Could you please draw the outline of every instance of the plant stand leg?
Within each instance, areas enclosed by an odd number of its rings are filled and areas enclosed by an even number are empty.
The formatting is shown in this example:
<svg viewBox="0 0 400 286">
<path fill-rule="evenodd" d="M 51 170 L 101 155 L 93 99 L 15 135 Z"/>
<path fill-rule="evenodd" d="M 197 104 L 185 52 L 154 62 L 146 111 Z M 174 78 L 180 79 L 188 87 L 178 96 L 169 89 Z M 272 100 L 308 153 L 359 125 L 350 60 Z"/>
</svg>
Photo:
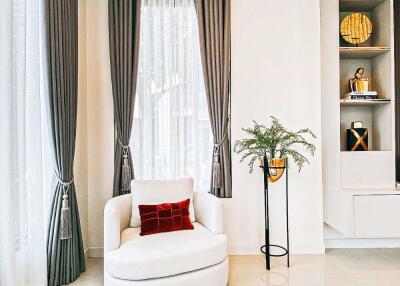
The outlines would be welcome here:
<svg viewBox="0 0 400 286">
<path fill-rule="evenodd" d="M 270 246 L 269 225 L 269 210 L 268 189 L 268 177 L 267 175 L 269 171 L 268 168 L 268 162 L 266 157 L 264 157 L 264 189 L 265 217 L 265 251 L 266 269 L 269 270 L 271 269 L 270 260 L 270 249 L 269 244 Z"/>
<path fill-rule="evenodd" d="M 289 224 L 288 205 L 288 168 L 288 160 L 286 157 L 285 161 L 286 173 L 286 233 L 287 245 L 287 267 L 291 266 L 290 265 L 289 250 Z"/>
</svg>

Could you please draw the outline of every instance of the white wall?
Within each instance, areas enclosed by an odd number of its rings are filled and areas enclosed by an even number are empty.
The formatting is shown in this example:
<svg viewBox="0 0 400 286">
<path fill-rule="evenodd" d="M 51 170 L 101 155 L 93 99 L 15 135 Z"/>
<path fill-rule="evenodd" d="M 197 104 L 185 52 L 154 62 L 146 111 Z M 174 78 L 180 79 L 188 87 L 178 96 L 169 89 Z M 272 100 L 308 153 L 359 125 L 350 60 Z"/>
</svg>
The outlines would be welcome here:
<svg viewBox="0 0 400 286">
<path fill-rule="evenodd" d="M 321 153 L 320 50 L 319 0 L 282 0 L 278 1 L 266 0 L 233 0 L 232 9 L 232 140 L 240 138 L 244 135 L 240 128 L 250 126 L 253 119 L 263 123 L 268 123 L 268 116 L 273 115 L 279 118 L 286 127 L 293 129 L 308 127 L 314 131 L 318 138 L 315 143 L 318 148 L 310 166 L 306 166 L 300 174 L 293 167 L 290 171 L 289 208 L 291 247 L 293 253 L 314 253 L 323 252 L 323 231 Z M 263 189 L 261 172 L 257 171 L 253 174 L 248 174 L 246 164 L 238 165 L 239 157 L 233 156 L 233 198 L 225 201 L 226 230 L 229 235 L 230 245 L 237 253 L 255 252 L 263 239 Z M 271 186 L 271 226 L 273 242 L 282 242 L 284 237 L 284 186 L 282 182 Z"/>
<path fill-rule="evenodd" d="M 320 58 L 319 0 L 232 0 L 232 140 L 240 139 L 242 134 L 239 128 L 249 126 L 253 119 L 267 123 L 268 115 L 275 115 L 292 130 L 308 126 L 317 134 L 316 146 L 321 146 Z M 87 72 L 87 127 L 88 197 L 88 245 L 91 249 L 92 255 L 98 255 L 103 244 L 103 207 L 112 194 L 113 168 L 113 115 L 108 51 L 107 0 L 86 0 Z M 231 253 L 256 253 L 263 240 L 263 209 L 262 176 L 258 170 L 252 175 L 248 174 L 246 164 L 239 164 L 239 158 L 234 154 L 233 161 L 233 199 L 224 199 L 225 215 L 225 228 L 229 238 Z M 290 173 L 290 204 L 289 208 L 290 220 L 291 249 L 293 253 L 323 253 L 323 223 L 322 204 L 321 151 L 319 147 L 315 156 L 300 175 L 293 168 Z M 271 222 L 273 242 L 283 243 L 284 231 L 283 203 L 284 185 L 276 183 L 271 191 Z"/>
<path fill-rule="evenodd" d="M 87 81 L 88 109 L 87 113 L 88 119 L 88 126 L 87 130 L 88 138 L 88 168 L 89 172 L 88 183 L 88 212 L 89 216 L 88 221 L 88 244 L 91 249 L 90 255 L 97 255 L 103 244 L 103 212 L 104 206 L 107 200 L 112 197 L 113 171 L 114 134 L 113 129 L 113 108 L 111 84 L 108 42 L 108 0 L 86 0 L 87 40 Z"/>
<path fill-rule="evenodd" d="M 77 199 L 79 208 L 81 225 L 82 236 L 85 249 L 88 245 L 88 178 L 87 153 L 88 149 L 87 134 L 87 109 L 86 86 L 87 82 L 86 57 L 86 0 L 79 0 L 78 5 L 78 40 L 79 44 L 78 57 L 78 97 L 77 126 L 76 149 L 74 167 L 74 176 L 77 192 Z"/>
</svg>

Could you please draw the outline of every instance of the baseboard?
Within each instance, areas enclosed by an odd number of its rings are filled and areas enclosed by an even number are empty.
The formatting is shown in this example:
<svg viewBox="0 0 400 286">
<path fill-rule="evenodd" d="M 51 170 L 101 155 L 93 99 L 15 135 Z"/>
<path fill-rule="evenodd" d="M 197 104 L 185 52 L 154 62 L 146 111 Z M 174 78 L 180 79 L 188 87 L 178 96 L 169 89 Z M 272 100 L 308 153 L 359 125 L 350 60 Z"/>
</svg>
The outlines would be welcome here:
<svg viewBox="0 0 400 286">
<path fill-rule="evenodd" d="M 228 254 L 231 255 L 257 255 L 261 254 L 259 248 L 255 247 L 233 247 L 228 249 Z M 104 251 L 103 247 L 89 247 L 85 249 L 85 256 L 86 258 L 91 257 L 95 257 L 95 258 L 104 256 Z"/>
<path fill-rule="evenodd" d="M 228 249 L 228 255 L 261 255 L 260 248 L 258 247 L 232 247 Z M 85 257 L 87 258 L 91 258 L 91 257 L 95 258 L 104 257 L 104 251 L 103 247 L 89 247 L 85 249 Z M 324 252 L 322 251 L 317 250 L 319 251 L 315 251 L 301 252 L 301 254 L 307 253 L 308 254 L 320 254 Z M 294 254 L 298 254 L 300 253 L 294 252 L 291 253 Z"/>
<path fill-rule="evenodd" d="M 400 239 L 325 239 L 325 246 L 327 249 L 340 248 L 400 248 Z"/>
<path fill-rule="evenodd" d="M 230 247 L 228 250 L 228 255 L 262 255 L 262 254 L 259 247 Z M 324 254 L 325 252 L 325 248 L 323 244 L 321 244 L 320 247 L 306 247 L 306 246 L 296 249 L 291 249 L 290 252 L 291 256 L 293 253 L 294 255 L 299 254 L 312 254 L 310 255 L 317 254 Z M 297 250 L 300 249 L 302 250 Z"/>
<path fill-rule="evenodd" d="M 256 247 L 230 247 L 228 250 L 228 255 L 261 255 L 260 248 Z"/>
<path fill-rule="evenodd" d="M 104 257 L 104 251 L 103 247 L 88 247 L 87 250 L 87 257 L 92 258 L 100 258 Z"/>
</svg>

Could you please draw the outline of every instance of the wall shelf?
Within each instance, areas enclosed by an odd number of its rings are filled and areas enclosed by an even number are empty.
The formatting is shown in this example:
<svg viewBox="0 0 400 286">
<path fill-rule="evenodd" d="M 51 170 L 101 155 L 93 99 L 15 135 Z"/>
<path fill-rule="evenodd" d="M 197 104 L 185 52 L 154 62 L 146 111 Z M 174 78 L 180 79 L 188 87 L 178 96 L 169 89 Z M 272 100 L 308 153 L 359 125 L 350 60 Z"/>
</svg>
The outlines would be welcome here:
<svg viewBox="0 0 400 286">
<path fill-rule="evenodd" d="M 390 47 L 339 47 L 340 57 L 340 58 L 345 59 L 369 59 L 381 55 L 390 51 Z"/>
<path fill-rule="evenodd" d="M 339 2 L 339 9 L 340 11 L 353 12 L 369 12 L 371 11 L 384 2 L 386 0 L 342 0 L 340 1 Z"/>
<path fill-rule="evenodd" d="M 342 189 L 345 191 L 353 194 L 354 195 L 360 196 L 367 195 L 365 196 L 376 195 L 400 195 L 400 191 L 393 187 L 394 188 L 382 189 L 365 189 L 361 188 L 361 189 L 356 188 L 352 188 Z"/>
<path fill-rule="evenodd" d="M 384 154 L 388 152 L 393 152 L 389 150 L 378 150 L 360 151 L 351 151 L 341 150 L 340 153 L 341 155 L 346 156 L 346 154 L 352 153 L 351 155 L 358 158 L 358 157 L 367 156 L 371 155 L 373 152 L 377 156 Z M 399 191 L 400 193 L 400 188 Z"/>
<path fill-rule="evenodd" d="M 340 99 L 340 104 L 346 106 L 371 106 L 383 104 L 387 104 L 391 103 L 391 100 L 389 99 Z"/>
</svg>

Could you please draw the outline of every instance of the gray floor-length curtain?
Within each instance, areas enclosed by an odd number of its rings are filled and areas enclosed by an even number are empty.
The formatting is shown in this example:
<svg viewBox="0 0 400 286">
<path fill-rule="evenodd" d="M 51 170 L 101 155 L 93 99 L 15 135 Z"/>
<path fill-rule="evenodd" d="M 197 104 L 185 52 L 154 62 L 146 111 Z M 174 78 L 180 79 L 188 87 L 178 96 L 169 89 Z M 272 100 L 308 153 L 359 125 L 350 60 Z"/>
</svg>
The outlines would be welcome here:
<svg viewBox="0 0 400 286">
<path fill-rule="evenodd" d="M 212 131 L 214 139 L 214 150 L 211 189 L 211 193 L 219 197 L 228 198 L 232 196 L 231 163 L 229 119 L 230 103 L 230 56 L 231 34 L 230 0 L 195 0 L 199 28 L 200 46 L 205 85 L 207 100 Z"/>
<path fill-rule="evenodd" d="M 131 151 L 129 145 L 132 128 L 136 88 L 138 68 L 139 35 L 140 29 L 140 14 L 141 0 L 108 0 L 109 32 L 109 38 L 111 73 L 114 110 L 114 119 L 116 135 L 116 139 L 114 155 L 114 171 L 113 194 L 115 196 L 121 195 L 130 192 L 130 183 L 134 176 Z"/>
<path fill-rule="evenodd" d="M 49 124 L 55 164 L 54 168 L 57 182 L 54 192 L 49 222 L 47 248 L 48 262 L 48 286 L 68 284 L 78 278 L 81 272 L 85 271 L 85 260 L 73 172 L 75 146 L 77 111 L 78 51 L 78 0 L 45 0 L 46 34 L 46 59 L 48 90 L 47 103 Z"/>
<path fill-rule="evenodd" d="M 394 45 L 395 67 L 395 128 L 396 134 L 395 138 L 396 168 L 396 181 L 400 183 L 400 1 L 396 0 L 394 3 Z"/>
</svg>

